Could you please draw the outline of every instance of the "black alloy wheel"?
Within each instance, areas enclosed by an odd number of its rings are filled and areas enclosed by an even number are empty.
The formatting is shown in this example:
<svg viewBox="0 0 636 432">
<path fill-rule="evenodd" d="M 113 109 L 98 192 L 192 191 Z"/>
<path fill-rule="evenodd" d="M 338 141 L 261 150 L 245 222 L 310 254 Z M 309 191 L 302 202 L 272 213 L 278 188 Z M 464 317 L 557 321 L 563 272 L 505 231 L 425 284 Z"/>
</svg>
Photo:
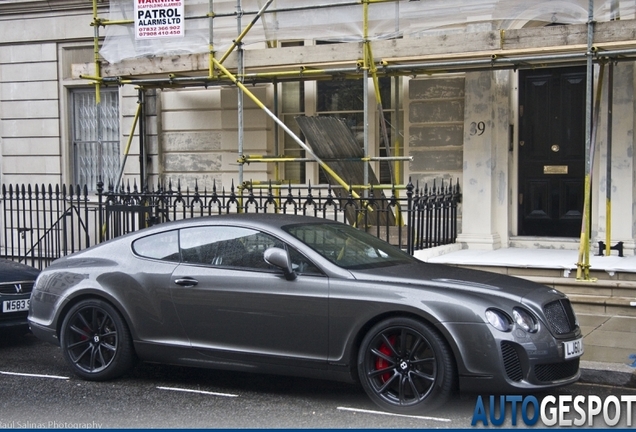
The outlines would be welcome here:
<svg viewBox="0 0 636 432">
<path fill-rule="evenodd" d="M 450 396 L 455 389 L 457 377 L 455 363 L 450 349 L 442 337 L 426 324 L 410 318 L 392 318 L 375 325 L 363 339 L 358 357 L 358 373 L 363 387 L 371 399 L 382 408 L 397 413 L 414 413 L 428 411 L 442 405 Z"/>
<path fill-rule="evenodd" d="M 72 307 L 65 317 L 61 328 L 60 337 L 63 354 L 66 360 L 75 374 L 87 380 L 101 381 L 118 377 L 130 370 L 134 366 L 135 355 L 129 330 L 124 321 L 119 314 L 110 304 L 98 299 L 82 300 Z"/>
</svg>

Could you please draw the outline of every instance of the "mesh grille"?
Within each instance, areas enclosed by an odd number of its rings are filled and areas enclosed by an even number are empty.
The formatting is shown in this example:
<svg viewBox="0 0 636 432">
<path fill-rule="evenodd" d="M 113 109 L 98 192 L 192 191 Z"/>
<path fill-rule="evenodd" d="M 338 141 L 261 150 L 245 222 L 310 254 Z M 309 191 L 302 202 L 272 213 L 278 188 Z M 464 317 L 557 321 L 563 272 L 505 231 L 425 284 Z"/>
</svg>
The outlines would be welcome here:
<svg viewBox="0 0 636 432">
<path fill-rule="evenodd" d="M 542 382 L 551 382 L 566 379 L 575 376 L 579 369 L 579 359 L 577 359 L 565 362 L 549 364 L 535 365 L 535 375 L 538 380 Z"/>
<path fill-rule="evenodd" d="M 0 284 L 0 294 L 26 294 L 31 293 L 34 283 L 32 282 L 25 282 L 23 283 L 6 283 Z"/>
<path fill-rule="evenodd" d="M 523 374 L 519 357 L 516 351 L 511 343 L 505 341 L 501 343 L 501 347 L 505 370 L 508 377 L 511 381 L 517 382 L 522 380 Z"/>
<path fill-rule="evenodd" d="M 553 332 L 559 335 L 570 333 L 575 330 L 575 318 L 573 310 L 569 300 L 565 299 L 561 299 L 547 304 L 544 308 L 544 312 L 547 320 Z"/>
<path fill-rule="evenodd" d="M 10 322 L 14 324 L 22 322 L 25 325 L 27 325 L 27 321 L 28 311 L 24 311 L 7 313 L 2 313 L 2 308 L 0 305 L 0 323 Z"/>
</svg>

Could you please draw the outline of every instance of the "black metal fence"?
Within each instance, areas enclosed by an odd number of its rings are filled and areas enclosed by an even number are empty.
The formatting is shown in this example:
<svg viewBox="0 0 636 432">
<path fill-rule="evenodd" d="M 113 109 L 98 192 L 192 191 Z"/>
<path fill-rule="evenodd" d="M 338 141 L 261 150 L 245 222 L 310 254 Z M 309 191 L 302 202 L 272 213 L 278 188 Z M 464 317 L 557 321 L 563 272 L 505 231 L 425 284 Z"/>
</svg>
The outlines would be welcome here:
<svg viewBox="0 0 636 432">
<path fill-rule="evenodd" d="M 438 185 L 419 187 L 410 183 L 405 187 L 382 191 L 370 189 L 359 198 L 342 188 L 285 186 L 246 187 L 239 191 L 232 185 L 229 191 L 213 189 L 201 191 L 197 187 L 183 191 L 178 184 L 175 188 L 170 184 L 165 188 L 160 185 L 154 190 L 139 191 L 133 186 L 114 191 L 111 186 L 106 190 L 99 184 L 97 194 L 90 195 L 86 187 L 11 185 L 2 187 L 2 233 L 1 256 L 41 268 L 45 267 L 53 260 L 123 234 L 167 221 L 230 213 L 275 213 L 307 215 L 340 221 L 365 230 L 411 253 L 415 251 L 455 242 L 457 235 L 458 206 L 461 196 L 458 184 L 451 182 Z"/>
</svg>

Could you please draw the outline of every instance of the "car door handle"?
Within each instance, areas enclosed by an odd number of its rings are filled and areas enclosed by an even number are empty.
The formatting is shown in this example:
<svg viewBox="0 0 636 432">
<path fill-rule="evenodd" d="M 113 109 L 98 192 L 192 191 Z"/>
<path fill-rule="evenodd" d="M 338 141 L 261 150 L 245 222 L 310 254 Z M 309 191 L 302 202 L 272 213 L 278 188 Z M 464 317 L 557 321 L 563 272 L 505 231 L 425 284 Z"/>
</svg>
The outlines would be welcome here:
<svg viewBox="0 0 636 432">
<path fill-rule="evenodd" d="M 198 284 L 198 280 L 191 278 L 180 278 L 174 280 L 174 283 L 181 286 L 188 287 L 194 286 Z"/>
</svg>

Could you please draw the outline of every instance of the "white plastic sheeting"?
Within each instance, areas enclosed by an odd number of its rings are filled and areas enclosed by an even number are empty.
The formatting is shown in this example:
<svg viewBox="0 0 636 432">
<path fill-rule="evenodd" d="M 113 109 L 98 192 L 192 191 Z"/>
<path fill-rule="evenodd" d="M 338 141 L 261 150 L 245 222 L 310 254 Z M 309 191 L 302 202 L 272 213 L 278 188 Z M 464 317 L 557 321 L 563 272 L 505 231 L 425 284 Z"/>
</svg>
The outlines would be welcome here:
<svg viewBox="0 0 636 432">
<path fill-rule="evenodd" d="M 492 29 L 519 28 L 529 23 L 538 24 L 544 23 L 575 24 L 588 22 L 590 0 L 396 0 L 368 5 L 368 38 L 372 40 L 402 37 L 415 37 L 430 32 L 483 30 L 485 25 Z M 134 24 L 107 25 L 104 42 L 99 54 L 111 64 L 131 58 L 209 52 L 210 43 L 220 53 L 228 49 L 244 27 L 251 21 L 267 0 L 185 0 L 185 37 L 135 40 Z M 244 45 L 261 44 L 268 41 L 322 40 L 327 41 L 364 41 L 363 4 L 358 0 L 275 0 L 243 40 Z M 607 21 L 617 18 L 633 20 L 636 0 L 593 0 L 594 21 Z M 134 0 L 111 0 L 109 21 L 134 20 Z"/>
</svg>

